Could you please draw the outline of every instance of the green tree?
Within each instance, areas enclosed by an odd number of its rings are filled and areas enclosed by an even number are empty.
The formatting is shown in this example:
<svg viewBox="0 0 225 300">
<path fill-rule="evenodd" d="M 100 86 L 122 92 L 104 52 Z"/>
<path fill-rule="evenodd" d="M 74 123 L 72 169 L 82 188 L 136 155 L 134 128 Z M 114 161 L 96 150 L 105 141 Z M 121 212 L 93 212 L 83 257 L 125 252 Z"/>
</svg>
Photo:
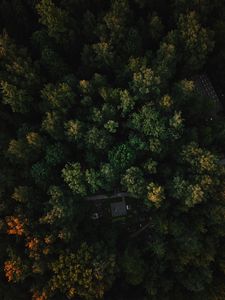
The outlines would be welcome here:
<svg viewBox="0 0 225 300">
<path fill-rule="evenodd" d="M 135 156 L 134 150 L 128 145 L 126 144 L 122 144 L 117 146 L 115 146 L 111 151 L 110 150 L 108 155 L 110 164 L 117 170 L 120 171 L 121 169 L 121 171 L 125 170 L 128 166 L 134 162 Z"/>
<path fill-rule="evenodd" d="M 123 271 L 125 274 L 126 281 L 130 284 L 134 285 L 138 285 L 142 283 L 143 282 L 146 270 L 145 264 L 138 249 L 132 249 L 127 248 L 125 252 L 121 262 Z"/>
<path fill-rule="evenodd" d="M 1 84 L 1 88 L 3 99 L 3 103 L 6 104 L 10 105 L 13 112 L 26 113 L 28 113 L 30 110 L 31 105 L 32 101 L 33 101 L 32 96 L 27 95 L 26 91 L 19 89 L 15 86 L 4 81 L 2 81 Z"/>
<path fill-rule="evenodd" d="M 85 181 L 83 172 L 82 171 L 80 163 L 72 163 L 70 164 L 66 164 L 64 168 L 62 170 L 62 176 L 64 180 L 68 185 L 72 191 L 76 194 L 83 196 L 85 196 L 87 192 L 86 189 Z"/>
<path fill-rule="evenodd" d="M 71 88 L 67 83 L 60 83 L 57 87 L 54 86 L 50 84 L 46 85 L 42 91 L 41 92 L 42 97 L 44 101 L 44 103 L 46 102 L 49 106 L 50 109 L 58 110 L 63 113 L 67 112 L 67 110 L 72 106 L 70 105 L 74 105 L 75 97 L 74 93 Z"/>
<path fill-rule="evenodd" d="M 56 6 L 53 1 L 49 0 L 42 0 L 36 6 L 38 14 L 40 15 L 40 22 L 47 27 L 48 32 L 49 36 L 55 38 L 59 43 L 61 38 L 62 39 L 64 34 L 68 32 L 67 31 L 68 12 Z"/>
<path fill-rule="evenodd" d="M 94 298 L 99 299 L 103 298 L 106 290 L 111 286 L 114 279 L 116 268 L 116 264 L 115 257 L 104 249 L 103 245 L 88 246 L 86 243 L 82 243 L 76 252 L 65 252 L 60 255 L 58 259 L 51 264 L 51 268 L 53 272 L 53 276 L 50 282 L 50 288 L 53 292 L 58 289 L 67 294 L 69 298 L 76 296 L 80 296 L 86 299 L 92 299 Z"/>
<path fill-rule="evenodd" d="M 206 29 L 206 28 L 202 27 L 198 20 L 197 14 L 193 11 L 185 15 L 180 15 L 178 23 L 178 34 L 181 47 L 183 54 L 183 61 L 187 69 L 192 71 L 197 71 L 201 69 L 205 65 L 207 57 L 212 50 L 214 46 L 212 35 L 212 31 Z"/>
<path fill-rule="evenodd" d="M 145 191 L 145 184 L 144 175 L 140 168 L 136 167 L 132 167 L 128 169 L 127 169 L 123 177 L 122 178 L 122 183 L 128 192 L 133 194 L 134 195 L 139 197 L 143 196 L 143 195 Z"/>
</svg>

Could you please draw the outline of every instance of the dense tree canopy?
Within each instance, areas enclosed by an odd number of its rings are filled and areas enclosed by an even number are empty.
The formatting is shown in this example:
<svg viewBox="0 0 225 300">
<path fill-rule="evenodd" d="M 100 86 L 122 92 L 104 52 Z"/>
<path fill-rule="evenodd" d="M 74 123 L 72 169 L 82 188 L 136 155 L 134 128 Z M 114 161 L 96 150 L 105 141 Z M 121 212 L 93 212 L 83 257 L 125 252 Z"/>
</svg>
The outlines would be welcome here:
<svg viewBox="0 0 225 300">
<path fill-rule="evenodd" d="M 56 0 L 2 0 L 0 6 L 0 199 L 0 299 L 37 300 L 57 299 L 156 300 L 225 300 L 225 295 L 225 168 L 221 161 L 225 154 L 224 88 L 225 74 L 225 0 L 109 0 Z M 102 194 L 113 195 L 118 192 L 127 193 L 131 198 L 131 211 L 125 218 L 113 218 L 110 211 L 110 199 L 100 203 L 88 198 Z M 198 91 L 196 78 L 206 72 L 216 89 L 220 102 L 220 110 L 215 99 Z M 96 209 L 101 209 L 100 217 L 96 217 Z"/>
</svg>

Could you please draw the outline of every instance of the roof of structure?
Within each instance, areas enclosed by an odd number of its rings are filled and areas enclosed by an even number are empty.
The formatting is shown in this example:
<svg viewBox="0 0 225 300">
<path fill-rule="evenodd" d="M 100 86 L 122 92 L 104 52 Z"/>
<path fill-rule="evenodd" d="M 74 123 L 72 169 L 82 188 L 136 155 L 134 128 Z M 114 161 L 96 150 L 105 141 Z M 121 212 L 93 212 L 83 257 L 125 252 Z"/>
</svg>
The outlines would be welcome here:
<svg viewBox="0 0 225 300">
<path fill-rule="evenodd" d="M 203 95 L 208 97 L 215 101 L 217 104 L 217 111 L 221 110 L 222 107 L 220 101 L 216 92 L 209 78 L 206 74 L 201 74 L 194 79 L 195 83 L 195 87 L 197 91 Z"/>
<path fill-rule="evenodd" d="M 219 162 L 220 165 L 225 165 L 225 159 L 221 159 Z"/>
<path fill-rule="evenodd" d="M 135 196 L 129 193 L 123 192 L 120 192 L 116 193 L 110 196 L 103 194 L 96 195 L 87 197 L 84 199 L 89 200 L 93 200 L 91 201 L 98 200 L 111 199 L 118 198 L 129 197 L 134 198 Z"/>
<path fill-rule="evenodd" d="M 123 200 L 119 202 L 113 202 L 109 205 L 111 205 L 111 212 L 113 217 L 117 217 L 126 215 L 127 214 L 126 205 L 125 201 Z"/>
</svg>

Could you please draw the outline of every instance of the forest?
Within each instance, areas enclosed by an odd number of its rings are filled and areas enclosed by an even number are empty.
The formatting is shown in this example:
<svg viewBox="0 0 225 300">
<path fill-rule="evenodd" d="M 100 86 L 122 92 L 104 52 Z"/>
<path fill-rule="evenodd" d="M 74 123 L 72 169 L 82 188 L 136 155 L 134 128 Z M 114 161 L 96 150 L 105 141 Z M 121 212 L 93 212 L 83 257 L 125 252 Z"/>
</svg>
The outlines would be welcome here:
<svg viewBox="0 0 225 300">
<path fill-rule="evenodd" d="M 0 0 L 0 300 L 225 300 L 225 0 Z"/>
</svg>

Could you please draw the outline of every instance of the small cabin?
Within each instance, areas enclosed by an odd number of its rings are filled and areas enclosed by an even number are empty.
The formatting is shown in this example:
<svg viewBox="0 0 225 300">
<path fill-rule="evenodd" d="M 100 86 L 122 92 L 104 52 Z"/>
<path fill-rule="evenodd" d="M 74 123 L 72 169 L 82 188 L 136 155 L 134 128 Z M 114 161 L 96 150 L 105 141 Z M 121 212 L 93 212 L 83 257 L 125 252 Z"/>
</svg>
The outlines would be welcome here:
<svg viewBox="0 0 225 300">
<path fill-rule="evenodd" d="M 101 218 L 102 217 L 110 217 L 114 218 L 126 216 L 131 210 L 132 206 L 127 201 L 127 199 L 133 198 L 137 198 L 135 196 L 125 192 L 119 192 L 110 196 L 103 194 L 95 195 L 87 197 L 84 199 L 94 204 L 94 211 L 91 217 L 93 220 L 97 220 Z"/>
</svg>

